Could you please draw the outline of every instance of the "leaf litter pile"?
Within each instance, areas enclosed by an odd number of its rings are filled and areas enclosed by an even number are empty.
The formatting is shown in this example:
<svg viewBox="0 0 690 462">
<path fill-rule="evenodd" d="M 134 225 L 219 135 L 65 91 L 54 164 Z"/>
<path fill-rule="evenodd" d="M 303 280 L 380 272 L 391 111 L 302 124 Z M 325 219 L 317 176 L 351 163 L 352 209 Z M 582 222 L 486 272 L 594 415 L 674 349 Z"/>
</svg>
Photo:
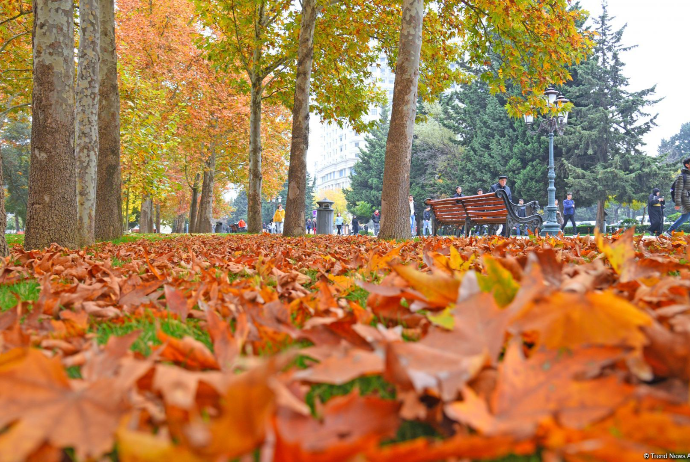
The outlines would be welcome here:
<svg viewBox="0 0 690 462">
<path fill-rule="evenodd" d="M 223 460 L 350 461 L 520 460 L 640 460 L 643 453 L 690 453 L 690 237 L 643 240 L 628 233 L 611 237 L 550 239 L 442 238 L 397 243 L 359 237 L 198 236 L 120 244 L 104 243 L 77 252 L 54 247 L 41 252 L 14 249 L 0 270 L 3 297 L 0 318 L 0 460 L 219 461 Z"/>
</svg>

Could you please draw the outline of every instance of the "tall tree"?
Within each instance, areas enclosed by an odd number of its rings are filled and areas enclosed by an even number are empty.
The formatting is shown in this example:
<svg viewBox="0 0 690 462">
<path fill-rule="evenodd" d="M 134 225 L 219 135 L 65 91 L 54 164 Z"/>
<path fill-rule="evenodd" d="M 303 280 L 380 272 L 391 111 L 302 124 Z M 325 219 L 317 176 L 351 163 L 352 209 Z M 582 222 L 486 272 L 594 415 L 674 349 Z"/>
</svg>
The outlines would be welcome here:
<svg viewBox="0 0 690 462">
<path fill-rule="evenodd" d="M 467 81 L 472 79 L 471 73 L 461 68 L 449 69 L 449 65 L 464 58 L 470 69 L 491 65 L 493 55 L 499 65 L 481 75 L 493 91 L 505 92 L 508 85 L 514 84 L 522 90 L 518 96 L 512 96 L 507 100 L 511 116 L 534 111 L 544 112 L 548 110 L 540 95 L 549 83 L 562 83 L 571 76 L 565 66 L 578 62 L 585 57 L 590 45 L 588 32 L 582 33 L 577 28 L 577 23 L 584 14 L 578 10 L 568 11 L 568 0 L 556 0 L 547 4 L 540 0 L 531 0 L 515 3 L 506 8 L 504 3 L 491 0 L 474 0 L 459 2 L 448 2 L 439 7 L 431 3 L 420 13 L 424 18 L 427 45 L 420 49 L 416 45 L 417 36 L 407 34 L 407 29 L 423 19 L 416 19 L 418 4 L 414 4 L 414 14 L 408 13 L 413 3 L 405 2 L 396 68 L 396 91 L 386 154 L 386 168 L 382 198 L 382 222 L 380 238 L 403 238 L 409 236 L 405 198 L 409 185 L 410 154 L 412 133 L 410 116 L 414 117 L 416 108 L 408 98 L 412 93 L 407 83 L 416 76 L 418 66 L 407 67 L 406 72 L 401 72 L 401 64 L 419 62 L 420 51 L 425 58 L 422 62 L 421 96 L 428 94 L 430 89 L 442 89 L 453 81 Z M 404 101 L 406 110 L 396 110 L 396 101 Z M 397 96 L 398 79 L 406 96 Z M 439 51 L 455 59 L 437 59 Z M 391 47 L 390 39 L 383 38 L 386 49 Z M 397 137 L 404 135 L 410 139 L 404 140 Z M 433 79 L 439 74 L 445 77 Z"/>
<path fill-rule="evenodd" d="M 402 24 L 400 34 L 399 51 L 395 74 L 395 82 L 390 126 L 386 146 L 386 155 L 383 179 L 380 238 L 386 239 L 410 237 L 409 216 L 408 195 L 412 141 L 417 105 L 417 87 L 419 76 L 419 67 L 422 42 L 422 25 L 424 13 L 424 0 L 403 0 Z"/>
<path fill-rule="evenodd" d="M 95 222 L 98 150 L 99 142 L 98 138 L 99 78 L 100 34 L 99 0 L 79 0 L 79 25 L 80 33 L 76 90 L 75 137 L 77 172 L 77 234 L 80 246 L 92 245 L 95 241 Z"/>
<path fill-rule="evenodd" d="M 352 214 L 360 202 L 364 202 L 376 209 L 380 209 L 381 203 L 381 197 L 386 145 L 390 121 L 388 108 L 386 104 L 382 108 L 381 117 L 377 122 L 374 128 L 364 136 L 365 147 L 360 148 L 358 159 L 353 168 L 350 187 L 344 191 L 349 210 Z"/>
<path fill-rule="evenodd" d="M 203 176 L 202 189 L 195 232 L 200 233 L 213 233 L 213 194 L 214 174 L 216 166 L 216 156 L 215 149 L 212 144 L 211 150 L 211 154 L 207 162 Z"/>
<path fill-rule="evenodd" d="M 682 124 L 682 125 L 678 133 L 674 135 L 669 139 L 663 139 L 658 150 L 659 154 L 667 155 L 667 161 L 676 163 L 689 156 L 690 156 L 690 122 Z"/>
<path fill-rule="evenodd" d="M 28 196 L 29 161 L 31 153 L 30 139 L 31 135 L 31 123 L 29 115 L 11 119 L 6 125 L 0 136 L 0 149 L 2 149 L 2 157 L 3 179 L 7 187 L 7 194 L 5 198 L 6 211 L 15 215 L 16 224 L 20 217 L 22 222 L 26 222 L 26 216 Z"/>
<path fill-rule="evenodd" d="M 31 155 L 28 209 L 25 242 L 25 249 L 39 249 L 54 243 L 67 247 L 75 247 L 78 243 L 75 232 L 76 226 L 76 169 L 74 155 L 74 28 L 72 2 L 68 0 L 35 0 L 34 5 L 33 44 L 33 78 Z"/>
<path fill-rule="evenodd" d="M 613 30 L 605 2 L 601 15 L 593 21 L 597 33 L 593 57 L 573 70 L 574 80 L 567 88 L 568 97 L 574 102 L 575 108 L 565 136 L 559 140 L 563 149 L 565 167 L 568 174 L 567 183 L 576 193 L 582 205 L 597 203 L 597 226 L 604 231 L 606 201 L 610 198 L 622 203 L 629 203 L 636 197 L 649 193 L 652 187 L 666 183 L 670 171 L 661 165 L 662 159 L 650 159 L 643 151 L 643 137 L 655 124 L 656 116 L 650 116 L 647 111 L 656 101 L 651 98 L 654 92 L 654 87 L 635 92 L 628 90 L 629 82 L 624 73 L 623 53 L 632 48 L 622 44 L 623 29 Z"/>
<path fill-rule="evenodd" d="M 115 26 L 114 0 L 99 0 L 100 32 L 99 92 L 98 117 L 98 151 L 95 220 L 95 238 L 102 240 L 114 239 L 122 235 L 122 186 L 120 156 L 120 99 L 118 83 Z"/>
<path fill-rule="evenodd" d="M 20 111 L 26 114 L 30 113 L 32 78 L 32 42 L 31 38 L 33 19 L 32 1 L 27 0 L 2 1 L 0 9 L 0 131 L 7 116 Z"/>
<path fill-rule="evenodd" d="M 296 78 L 292 118 L 292 136 L 288 179 L 289 183 L 286 202 L 286 214 L 283 235 L 288 236 L 297 236 L 305 233 L 305 215 L 304 198 L 306 197 L 307 175 L 306 159 L 307 155 L 309 132 L 309 105 L 310 87 L 314 45 L 313 41 L 316 18 L 316 0 L 302 0 L 302 8 Z"/>
</svg>

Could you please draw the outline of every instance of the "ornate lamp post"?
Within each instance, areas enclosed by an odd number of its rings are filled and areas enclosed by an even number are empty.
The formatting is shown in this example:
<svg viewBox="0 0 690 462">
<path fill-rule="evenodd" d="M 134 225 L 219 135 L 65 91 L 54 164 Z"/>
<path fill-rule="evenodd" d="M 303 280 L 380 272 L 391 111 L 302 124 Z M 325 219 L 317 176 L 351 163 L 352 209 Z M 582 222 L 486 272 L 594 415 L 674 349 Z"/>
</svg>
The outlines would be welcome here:
<svg viewBox="0 0 690 462">
<path fill-rule="evenodd" d="M 536 130 L 531 129 L 534 122 L 534 115 L 530 114 L 525 114 L 524 119 L 530 133 L 537 134 L 541 132 L 549 134 L 549 154 L 548 177 L 549 183 L 548 190 L 548 204 L 546 208 L 546 219 L 541 232 L 542 236 L 548 234 L 552 236 L 557 235 L 560 231 L 560 227 L 556 219 L 557 208 L 555 204 L 555 197 L 556 189 L 554 184 L 556 176 L 555 173 L 553 148 L 554 132 L 562 135 L 567 123 L 568 113 L 562 108 L 570 101 L 552 87 L 548 87 L 544 94 L 549 109 L 558 109 L 557 116 L 550 114 L 543 119 Z"/>
</svg>

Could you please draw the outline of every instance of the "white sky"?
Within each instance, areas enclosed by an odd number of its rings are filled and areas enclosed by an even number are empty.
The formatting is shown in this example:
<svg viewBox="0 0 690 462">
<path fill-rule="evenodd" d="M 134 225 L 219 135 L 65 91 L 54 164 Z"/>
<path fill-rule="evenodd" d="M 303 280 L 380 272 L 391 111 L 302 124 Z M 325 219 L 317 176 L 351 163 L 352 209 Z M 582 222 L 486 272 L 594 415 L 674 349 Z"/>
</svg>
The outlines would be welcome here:
<svg viewBox="0 0 690 462">
<path fill-rule="evenodd" d="M 622 57 L 625 64 L 624 75 L 629 78 L 630 90 L 635 91 L 650 87 L 656 84 L 656 99 L 665 98 L 649 110 L 653 113 L 658 113 L 657 126 L 650 131 L 645 138 L 646 145 L 645 150 L 650 154 L 656 154 L 658 146 L 663 138 L 669 138 L 678 132 L 682 124 L 690 121 L 690 55 L 687 48 L 690 43 L 690 0 L 608 0 L 608 12 L 614 19 L 612 24 L 615 31 L 627 23 L 622 42 L 624 46 L 637 45 L 637 47 L 625 53 Z M 601 12 L 601 0 L 579 0 L 582 7 L 590 12 L 590 17 L 597 17 Z"/>
</svg>

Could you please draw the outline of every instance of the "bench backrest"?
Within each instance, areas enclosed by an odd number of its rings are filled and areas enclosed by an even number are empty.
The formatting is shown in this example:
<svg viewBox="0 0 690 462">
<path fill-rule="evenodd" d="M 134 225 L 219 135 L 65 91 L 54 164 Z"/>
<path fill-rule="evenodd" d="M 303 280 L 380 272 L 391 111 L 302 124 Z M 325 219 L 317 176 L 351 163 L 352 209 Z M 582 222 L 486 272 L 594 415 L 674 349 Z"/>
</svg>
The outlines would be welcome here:
<svg viewBox="0 0 690 462">
<path fill-rule="evenodd" d="M 500 224 L 505 223 L 509 212 L 503 199 L 495 193 L 481 194 L 483 195 L 466 196 L 458 198 L 447 198 L 443 199 L 427 200 L 426 203 L 431 206 L 438 221 L 443 223 L 456 224 L 462 224 L 466 222 L 468 218 L 474 223 L 481 224 Z"/>
</svg>

